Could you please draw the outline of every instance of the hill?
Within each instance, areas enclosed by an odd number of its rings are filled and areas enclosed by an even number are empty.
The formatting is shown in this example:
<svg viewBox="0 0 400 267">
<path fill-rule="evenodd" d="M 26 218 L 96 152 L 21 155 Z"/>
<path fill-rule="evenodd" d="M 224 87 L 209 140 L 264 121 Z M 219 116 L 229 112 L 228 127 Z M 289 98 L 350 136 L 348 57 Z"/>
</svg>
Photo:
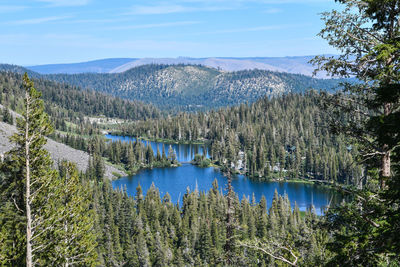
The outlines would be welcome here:
<svg viewBox="0 0 400 267">
<path fill-rule="evenodd" d="M 35 78 L 39 78 L 41 75 L 38 73 L 27 68 L 21 66 L 8 64 L 0 64 L 0 72 L 6 72 L 10 73 L 23 74 L 26 72 L 29 76 L 30 77 Z"/>
<path fill-rule="evenodd" d="M 134 99 L 154 104 L 163 109 L 188 110 L 201 110 L 239 104 L 245 102 L 253 102 L 263 96 L 274 96 L 290 92 L 303 92 L 311 88 L 319 90 L 330 90 L 339 84 L 339 80 L 325 79 L 314 79 L 304 75 L 258 70 L 251 70 L 228 72 L 198 65 L 157 65 L 151 64 L 133 68 L 121 73 L 105 74 L 96 74 L 92 73 L 67 75 L 61 74 L 42 76 L 48 79 L 81 87 L 92 89 L 128 99 Z"/>
<path fill-rule="evenodd" d="M 86 116 L 103 116 L 123 119 L 138 120 L 136 119 L 152 118 L 160 116 L 159 110 L 152 106 L 136 101 L 131 101 L 114 97 L 103 93 L 96 92 L 92 90 L 83 90 L 78 87 L 47 80 L 41 75 L 33 72 L 31 76 L 36 87 L 41 91 L 43 99 L 45 102 L 46 112 L 52 116 L 59 117 L 60 114 L 72 120 Z M 18 111 L 23 104 L 22 77 L 20 73 L 26 71 L 22 67 L 10 65 L 0 65 L 0 69 L 8 71 L 0 71 L 0 104 L 4 104 L 11 107 L 11 109 Z"/>
</svg>

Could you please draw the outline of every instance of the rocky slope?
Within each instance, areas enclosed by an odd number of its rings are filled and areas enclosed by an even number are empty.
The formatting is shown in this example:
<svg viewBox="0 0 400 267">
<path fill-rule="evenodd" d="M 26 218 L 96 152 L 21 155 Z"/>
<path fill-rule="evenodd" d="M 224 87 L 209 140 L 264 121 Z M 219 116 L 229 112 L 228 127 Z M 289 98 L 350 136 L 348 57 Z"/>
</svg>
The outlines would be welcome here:
<svg viewBox="0 0 400 267">
<path fill-rule="evenodd" d="M 68 146 L 54 141 L 55 140 L 47 139 L 47 144 L 45 145 L 45 149 L 48 150 L 55 164 L 64 159 L 76 163 L 77 167 L 80 171 L 84 171 L 88 168 L 89 155 L 88 153 L 78 150 L 72 148 Z M 16 127 L 12 125 L 2 122 L 0 122 L 0 160 L 6 152 L 11 150 L 15 146 L 9 141 L 9 137 L 17 131 Z M 123 175 L 121 176 L 128 175 L 123 172 L 108 164 L 105 164 L 105 176 L 110 179 L 114 178 L 114 174 Z M 17 113 L 12 112 L 14 117 L 19 115 L 15 114 Z M 1 104 L 0 106 L 1 110 L 3 107 Z"/>
</svg>

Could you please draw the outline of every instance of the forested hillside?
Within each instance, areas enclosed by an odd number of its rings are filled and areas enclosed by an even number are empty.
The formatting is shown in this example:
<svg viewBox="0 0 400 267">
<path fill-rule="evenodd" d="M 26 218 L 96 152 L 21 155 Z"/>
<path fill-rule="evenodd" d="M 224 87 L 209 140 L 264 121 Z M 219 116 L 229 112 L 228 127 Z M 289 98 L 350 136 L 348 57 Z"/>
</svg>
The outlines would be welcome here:
<svg viewBox="0 0 400 267">
<path fill-rule="evenodd" d="M 39 79 L 33 79 L 34 83 L 41 91 L 43 99 L 45 103 L 46 112 L 54 118 L 60 118 L 75 122 L 77 117 L 82 120 L 84 116 L 98 116 L 102 115 L 107 117 L 133 120 L 149 118 L 155 118 L 160 117 L 160 111 L 155 107 L 136 101 L 130 101 L 114 97 L 91 90 L 83 90 L 77 87 L 50 81 L 41 78 Z M 10 108 L 15 111 L 20 111 L 23 105 L 23 98 L 24 94 L 22 90 L 22 75 L 9 70 L 6 72 L 0 72 L 0 103 Z"/>
<path fill-rule="evenodd" d="M 82 74 L 66 75 L 60 74 L 43 76 L 49 79 L 86 88 L 90 88 L 99 91 L 129 99 L 141 100 L 148 103 L 152 103 L 161 108 L 173 110 L 202 110 L 254 101 L 263 96 L 274 96 L 291 92 L 304 92 L 312 88 L 318 90 L 334 90 L 340 80 L 314 79 L 307 76 L 258 70 L 254 70 L 231 72 L 226 72 L 202 66 L 188 65 L 147 65 L 134 68 L 122 73 L 108 74 Z"/>
<path fill-rule="evenodd" d="M 354 151 L 342 136 L 332 135 L 326 125 L 327 114 L 322 111 L 319 105 L 320 95 L 312 91 L 305 94 L 290 94 L 270 99 L 265 97 L 253 104 L 242 104 L 238 106 L 204 113 L 192 114 L 183 113 L 173 117 L 169 117 L 156 120 L 139 121 L 125 126 L 120 126 L 120 134 L 156 139 L 168 139 L 180 142 L 205 142 L 210 145 L 210 152 L 212 159 L 220 165 L 230 166 L 254 178 L 264 180 L 272 177 L 301 178 L 317 179 L 361 186 L 361 168 L 354 164 Z"/>
</svg>

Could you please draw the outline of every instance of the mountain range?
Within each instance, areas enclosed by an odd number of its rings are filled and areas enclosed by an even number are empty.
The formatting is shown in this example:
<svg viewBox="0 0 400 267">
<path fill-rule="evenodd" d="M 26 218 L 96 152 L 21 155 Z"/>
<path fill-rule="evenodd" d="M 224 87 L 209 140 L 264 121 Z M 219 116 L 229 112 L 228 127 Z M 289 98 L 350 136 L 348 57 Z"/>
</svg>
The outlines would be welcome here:
<svg viewBox="0 0 400 267">
<path fill-rule="evenodd" d="M 308 63 L 314 56 L 298 56 L 294 57 L 247 57 L 243 58 L 231 57 L 220 57 L 198 58 L 183 57 L 173 58 L 111 58 L 78 63 L 62 64 L 53 64 L 30 66 L 25 67 L 41 74 L 62 74 L 97 73 L 120 73 L 128 70 L 134 67 L 151 64 L 175 65 L 179 64 L 194 65 L 200 65 L 218 69 L 224 71 L 230 71 L 252 70 L 256 69 L 307 75 L 311 76 L 315 67 Z M 325 74 L 321 73 L 316 76 L 320 78 L 325 78 Z"/>
</svg>

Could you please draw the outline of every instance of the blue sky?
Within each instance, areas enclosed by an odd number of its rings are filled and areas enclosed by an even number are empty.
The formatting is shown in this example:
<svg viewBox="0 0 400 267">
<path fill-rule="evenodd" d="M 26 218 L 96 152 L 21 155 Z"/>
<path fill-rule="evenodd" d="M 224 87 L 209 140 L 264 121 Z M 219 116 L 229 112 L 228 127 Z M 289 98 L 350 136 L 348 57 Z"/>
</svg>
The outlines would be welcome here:
<svg viewBox="0 0 400 267">
<path fill-rule="evenodd" d="M 325 41 L 316 36 L 323 25 L 318 14 L 337 7 L 333 0 L 180 0 L 158 1 L 86 0 L 32 0 L 28 1 L 10 0 L 0 0 L 0 63 L 27 65 L 78 62 L 104 58 L 123 57 L 139 58 L 144 57 L 250 57 L 314 55 L 324 53 L 336 53 Z"/>
</svg>

